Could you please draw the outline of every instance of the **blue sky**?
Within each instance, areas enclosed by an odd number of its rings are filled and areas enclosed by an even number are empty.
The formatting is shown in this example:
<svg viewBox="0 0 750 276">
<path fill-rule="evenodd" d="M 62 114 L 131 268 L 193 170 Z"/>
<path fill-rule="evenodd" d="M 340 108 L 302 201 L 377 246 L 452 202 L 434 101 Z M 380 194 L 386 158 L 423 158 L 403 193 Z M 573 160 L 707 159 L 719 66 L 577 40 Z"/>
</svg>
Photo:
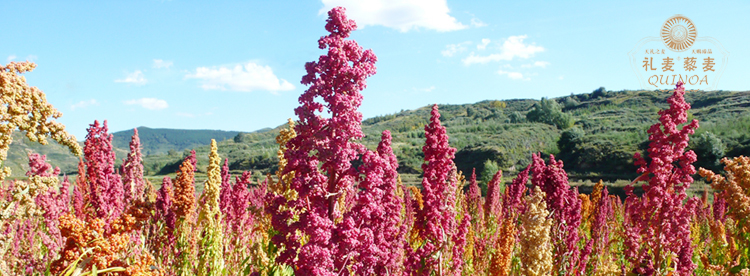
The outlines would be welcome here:
<svg viewBox="0 0 750 276">
<path fill-rule="evenodd" d="M 433 104 L 458 104 L 497 99 L 554 97 L 589 92 L 601 86 L 609 90 L 640 89 L 639 83 L 630 66 L 627 54 L 645 36 L 658 36 L 660 27 L 670 15 L 681 14 L 690 18 L 697 27 L 698 35 L 714 37 L 731 55 L 717 90 L 747 90 L 746 78 L 750 61 L 750 39 L 746 13 L 750 8 L 749 2 L 672 1 L 668 2 L 638 1 L 595 3 L 560 1 L 393 1 L 389 0 L 261 1 L 174 1 L 59 1 L 4 1 L 2 10 L 4 26 L 0 48 L 0 62 L 31 60 L 38 64 L 37 70 L 25 75 L 29 83 L 42 89 L 51 103 L 65 114 L 60 120 L 80 140 L 84 140 L 86 127 L 95 120 L 108 120 L 111 132 L 142 126 L 168 128 L 236 130 L 247 131 L 277 126 L 293 115 L 298 96 L 307 88 L 300 84 L 305 62 L 316 60 L 324 51 L 317 49 L 317 39 L 324 34 L 325 11 L 334 6 L 343 6 L 360 27 L 352 36 L 362 47 L 373 50 L 378 57 L 377 74 L 369 79 L 361 110 L 365 118 Z"/>
</svg>

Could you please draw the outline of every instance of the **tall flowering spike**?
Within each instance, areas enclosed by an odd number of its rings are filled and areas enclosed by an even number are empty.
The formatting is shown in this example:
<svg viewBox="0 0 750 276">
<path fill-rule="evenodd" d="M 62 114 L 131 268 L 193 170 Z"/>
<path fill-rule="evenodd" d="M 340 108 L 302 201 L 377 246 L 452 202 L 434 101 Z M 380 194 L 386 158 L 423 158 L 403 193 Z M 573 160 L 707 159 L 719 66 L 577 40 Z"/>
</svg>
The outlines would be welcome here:
<svg viewBox="0 0 750 276">
<path fill-rule="evenodd" d="M 568 181 L 568 177 L 563 168 L 563 162 L 560 160 L 555 160 L 554 156 L 550 155 L 549 164 L 545 164 L 544 160 L 537 154 L 532 154 L 532 184 L 545 192 L 545 200 L 548 208 L 553 214 L 555 225 L 552 230 L 552 238 L 553 244 L 557 245 L 554 249 L 554 270 L 558 273 L 574 273 L 578 266 L 581 251 L 578 245 L 581 236 L 578 230 L 582 220 L 581 211 L 581 200 L 578 196 L 578 192 L 577 188 L 571 190 Z"/>
<path fill-rule="evenodd" d="M 207 169 L 207 174 L 208 178 L 204 190 L 204 194 L 206 201 L 205 205 L 201 209 L 199 225 L 203 226 L 204 235 L 201 241 L 201 252 L 199 260 L 198 275 L 222 275 L 224 267 L 223 250 L 223 233 L 221 221 L 221 212 L 219 204 L 219 198 L 222 180 L 220 162 L 216 141 L 212 138 L 211 143 L 211 151 L 209 157 L 209 165 Z"/>
<path fill-rule="evenodd" d="M 403 200 L 399 195 L 400 183 L 400 179 L 397 171 L 398 167 L 398 161 L 391 146 L 392 137 L 390 131 L 386 130 L 382 134 L 380 143 L 377 149 L 378 154 L 386 161 L 387 166 L 383 175 L 383 185 L 381 189 L 385 192 L 382 202 L 382 208 L 385 214 L 386 214 L 378 227 L 384 230 L 376 236 L 376 241 L 382 252 L 386 252 L 386 258 L 382 266 L 377 265 L 376 273 L 381 274 L 390 271 L 398 271 L 403 264 L 403 253 L 399 248 L 406 238 L 405 231 L 401 231 L 399 227 L 403 222 L 401 218 Z"/>
<path fill-rule="evenodd" d="M 609 198 L 608 190 L 602 185 L 598 192 L 599 193 L 592 193 L 592 203 L 594 206 L 594 211 L 592 215 L 591 227 L 590 232 L 591 232 L 592 252 L 597 252 L 593 257 L 593 261 L 594 265 L 592 269 L 593 273 L 604 271 L 608 266 L 604 265 L 601 269 L 598 264 L 604 264 L 610 263 L 615 256 L 610 255 L 610 234 L 612 231 L 612 225 L 607 221 L 614 217 L 614 212 L 612 204 Z M 596 185 L 598 186 L 602 183 L 601 181 Z"/>
<path fill-rule="evenodd" d="M 156 213 L 156 217 L 164 220 L 166 227 L 171 235 L 175 227 L 175 214 L 172 208 L 173 202 L 174 190 L 172 182 L 170 176 L 165 176 L 162 181 L 162 185 L 157 193 L 157 198 L 155 203 Z"/>
<path fill-rule="evenodd" d="M 175 233 L 176 225 L 176 216 L 172 207 L 174 199 L 174 188 L 170 176 L 165 176 L 162 181 L 162 185 L 156 192 L 156 197 L 154 205 L 155 211 L 148 234 L 152 234 L 146 242 L 151 251 L 161 253 L 156 255 L 158 259 L 166 264 L 170 264 L 166 260 L 172 259 L 176 238 Z M 162 224 L 163 228 L 159 229 Z M 157 223 L 161 221 L 163 224 Z"/>
<path fill-rule="evenodd" d="M 187 156 L 179 167 L 174 185 L 174 201 L 172 207 L 176 215 L 176 219 L 183 219 L 194 212 L 196 207 L 195 191 L 194 182 L 194 174 L 195 170 L 192 164 L 190 156 Z"/>
<path fill-rule="evenodd" d="M 197 159 L 195 150 L 191 150 L 190 155 L 189 155 L 186 157 L 191 164 L 191 167 L 192 165 L 194 171 L 197 171 Z"/>
<path fill-rule="evenodd" d="M 295 109 L 299 124 L 295 125 L 296 136 L 289 140 L 284 157 L 288 162 L 282 174 L 295 172 L 289 188 L 297 192 L 297 198 L 289 200 L 276 197 L 278 207 L 286 205 L 299 215 L 297 220 L 283 212 L 274 225 L 279 232 L 274 238 L 274 242 L 282 249 L 278 261 L 296 268 L 295 273 L 301 275 L 333 275 L 343 268 L 334 266 L 333 256 L 340 255 L 331 241 L 336 222 L 343 217 L 337 205 L 341 196 L 353 193 L 352 184 L 357 174 L 350 163 L 365 151 L 365 147 L 355 142 L 364 136 L 361 130 L 362 115 L 357 109 L 361 104 L 362 96 L 359 92 L 366 87 L 365 79 L 374 74 L 376 58 L 372 51 L 364 50 L 354 40 L 345 40 L 356 27 L 354 21 L 347 19 L 343 8 L 339 7 L 329 10 L 326 28 L 330 33 L 318 40 L 319 49 L 327 49 L 327 54 L 323 55 L 315 62 L 310 62 L 305 65 L 307 73 L 300 83 L 311 86 L 299 97 L 300 106 Z M 330 119 L 317 113 L 325 110 L 330 114 Z M 300 240 L 302 236 L 309 238 L 303 246 Z"/>
<path fill-rule="evenodd" d="M 414 227 L 414 223 L 416 218 L 416 213 L 418 209 L 414 200 L 410 192 L 411 190 L 407 188 L 402 185 L 400 185 L 403 191 L 404 212 L 402 226 L 402 231 L 405 235 L 404 246 L 405 254 L 410 254 L 412 250 L 411 245 L 418 237 L 417 232 Z M 399 182 L 400 184 L 400 177 Z"/>
<path fill-rule="evenodd" d="M 528 181 L 528 176 L 530 168 L 530 164 L 526 169 L 520 172 L 513 181 L 511 185 L 507 187 L 506 191 L 503 195 L 503 201 L 502 210 L 503 218 L 506 218 L 518 213 L 522 212 L 523 205 L 522 202 L 523 196 L 526 190 L 526 184 Z"/>
<path fill-rule="evenodd" d="M 279 146 L 277 153 L 277 157 L 279 158 L 278 167 L 276 174 L 278 181 L 270 187 L 272 192 L 276 194 L 284 194 L 289 192 L 289 184 L 294 176 L 293 172 L 284 173 L 288 162 L 287 161 L 285 155 L 287 148 L 287 144 L 292 138 L 296 136 L 295 127 L 295 123 L 290 117 L 288 120 L 287 128 L 281 129 L 279 134 L 276 138 L 276 141 Z"/>
<path fill-rule="evenodd" d="M 244 171 L 241 176 L 236 179 L 234 187 L 232 187 L 230 196 L 231 200 L 231 204 L 228 209 L 231 210 L 230 215 L 226 224 L 232 225 L 232 231 L 240 231 L 240 228 L 249 222 L 250 217 L 248 215 L 248 206 L 251 200 L 250 197 L 256 195 L 260 197 L 254 199 L 261 200 L 260 195 L 266 193 L 259 187 L 257 192 L 262 192 L 259 194 L 251 194 L 247 186 L 251 184 L 251 171 Z M 259 202 L 255 202 L 259 207 L 263 207 Z"/>
<path fill-rule="evenodd" d="M 397 194 L 398 183 L 397 162 L 396 157 L 391 147 L 391 137 L 390 132 L 386 130 L 382 135 L 376 152 L 368 151 L 364 154 L 359 171 L 363 176 L 359 180 L 358 188 L 362 190 L 356 194 L 356 202 L 351 211 L 346 214 L 334 240 L 340 243 L 339 256 L 335 266 L 347 265 L 346 254 L 355 254 L 352 270 L 358 275 L 383 275 L 399 270 L 401 266 L 401 249 L 405 236 L 399 227 L 401 222 L 401 199 Z M 355 229 L 350 227 L 359 224 Z M 347 247 L 351 249 L 345 250 L 340 250 Z"/>
<path fill-rule="evenodd" d="M 456 224 L 455 196 L 456 182 L 455 175 L 449 179 L 449 175 L 453 171 L 454 165 L 453 161 L 456 149 L 449 146 L 446 128 L 440 124 L 440 115 L 437 104 L 432 107 L 430 122 L 425 127 L 425 133 L 426 141 L 423 147 L 424 159 L 422 166 L 424 173 L 422 181 L 423 191 L 424 208 L 418 211 L 415 226 L 426 243 L 409 257 L 409 264 L 410 273 L 416 273 L 415 269 L 422 275 L 426 275 L 432 272 L 438 272 L 443 269 L 442 264 L 435 256 L 443 254 L 440 251 L 450 243 L 450 237 L 456 234 L 457 222 Z"/>
<path fill-rule="evenodd" d="M 176 267 L 176 271 L 178 275 L 183 275 L 194 274 L 193 269 L 197 238 L 194 232 L 195 224 L 195 216 L 196 204 L 194 180 L 196 170 L 193 165 L 196 158 L 193 153 L 185 158 L 179 168 L 174 185 L 174 200 L 172 205 L 172 209 L 175 214 L 177 235 L 175 247 L 177 253 L 175 257 Z"/>
<path fill-rule="evenodd" d="M 487 223 L 495 223 L 499 219 L 501 211 L 501 185 L 503 185 L 501 181 L 502 177 L 502 171 L 499 170 L 493 177 L 488 184 L 487 193 L 487 197 L 485 203 L 485 215 Z"/>
<path fill-rule="evenodd" d="M 82 159 L 79 159 L 78 168 L 78 172 L 74 189 L 73 206 L 75 212 L 75 216 L 80 219 L 85 218 L 86 214 L 85 206 L 89 203 L 90 199 L 90 190 L 86 178 L 86 168 L 84 163 Z"/>
<path fill-rule="evenodd" d="M 660 120 L 648 130 L 650 142 L 648 152 L 651 161 L 647 162 L 639 153 L 635 154 L 635 165 L 639 166 L 638 172 L 644 174 L 636 180 L 644 179 L 649 183 L 642 185 L 643 195 L 639 197 L 633 193 L 633 182 L 624 188 L 628 196 L 625 203 L 626 214 L 624 227 L 627 234 L 625 240 L 625 257 L 632 265 L 634 272 L 666 269 L 670 266 L 676 267 L 678 275 L 690 275 L 696 266 L 685 250 L 692 248 L 690 236 L 690 222 L 695 206 L 690 206 L 691 202 L 683 203 L 687 196 L 685 192 L 693 181 L 691 175 L 697 172 L 692 164 L 696 159 L 696 154 L 692 151 L 685 151 L 690 137 L 698 126 L 698 121 L 694 120 L 678 129 L 679 125 L 687 122 L 687 112 L 691 107 L 684 99 L 685 93 L 683 83 L 679 81 L 673 94 L 667 100 L 670 106 L 668 109 L 659 111 Z M 670 258 L 675 255 L 681 256 L 678 258 Z"/>
<path fill-rule="evenodd" d="M 608 200 L 609 194 L 607 189 L 605 186 L 601 191 L 599 198 L 596 202 L 595 211 L 593 215 L 593 219 L 591 229 L 591 236 L 595 243 L 595 252 L 602 252 L 604 248 L 609 242 L 610 226 L 607 222 L 608 219 L 614 217 L 614 211 L 610 200 Z"/>
<path fill-rule="evenodd" d="M 637 173 L 648 173 L 646 178 L 648 182 L 644 187 L 644 192 L 653 186 L 675 189 L 675 193 L 683 193 L 693 181 L 692 175 L 696 173 L 693 163 L 698 159 L 693 150 L 685 151 L 688 145 L 689 138 L 699 126 L 697 120 L 693 120 L 678 130 L 679 125 L 687 122 L 687 111 L 691 108 L 684 98 L 685 91 L 683 83 L 679 82 L 672 96 L 667 99 L 670 108 L 658 112 L 660 122 L 653 125 L 648 129 L 650 143 L 648 153 L 651 162 L 647 162 L 639 153 L 635 153 L 635 164 L 640 166 Z"/>
<path fill-rule="evenodd" d="M 496 242 L 497 251 L 493 254 L 489 269 L 489 275 L 500 275 L 505 276 L 510 275 L 510 267 L 512 259 L 513 248 L 516 241 L 516 218 L 514 214 L 501 220 L 501 224 L 498 231 L 498 239 Z"/>
<path fill-rule="evenodd" d="M 290 221 L 294 219 L 296 211 L 292 210 L 289 205 L 291 200 L 297 198 L 296 190 L 290 189 L 290 184 L 295 175 L 293 171 L 285 173 L 288 162 L 284 155 L 288 148 L 287 146 L 289 141 L 296 136 L 295 128 L 295 124 L 292 119 L 288 119 L 288 124 L 286 128 L 282 128 L 276 138 L 276 141 L 279 146 L 277 153 L 277 157 L 279 158 L 278 167 L 276 174 L 277 181 L 269 183 L 269 190 L 264 200 L 264 210 L 266 213 L 266 218 L 262 221 L 268 222 L 265 226 L 270 226 L 275 230 L 288 228 Z M 277 244 L 286 241 L 286 232 L 281 231 L 280 235 L 273 235 L 270 240 Z M 295 253 L 288 250 L 287 255 L 292 255 Z"/>
<path fill-rule="evenodd" d="M 219 199 L 220 204 L 220 208 L 223 214 L 227 216 L 232 212 L 231 208 L 232 204 L 232 187 L 230 182 L 231 176 L 229 172 L 228 159 L 224 159 L 224 164 L 221 168 L 221 184 L 220 201 Z"/>
<path fill-rule="evenodd" d="M 108 219 L 118 217 L 125 207 L 124 200 L 124 191 L 121 178 L 114 171 L 115 154 L 113 150 L 112 141 L 113 136 L 107 133 L 108 129 L 106 119 L 101 126 L 97 120 L 90 125 L 84 147 L 84 151 L 86 170 L 86 179 L 88 179 L 90 199 L 97 217 Z"/>
<path fill-rule="evenodd" d="M 73 211 L 76 217 L 80 218 L 84 218 L 85 214 L 84 206 L 85 202 L 83 192 L 82 192 L 80 187 L 78 186 L 74 186 L 73 190 L 72 203 Z"/>
<path fill-rule="evenodd" d="M 592 192 L 590 195 L 590 205 L 594 210 L 593 212 L 586 214 L 589 216 L 584 216 L 584 220 L 591 225 L 595 217 L 599 204 L 599 200 L 603 199 L 607 200 L 607 197 L 602 197 L 602 192 L 605 188 L 602 179 L 595 184 Z"/>
<path fill-rule="evenodd" d="M 546 164 L 539 154 L 532 154 L 532 166 L 531 170 L 532 174 L 532 184 L 539 187 L 546 195 L 545 200 L 548 208 L 554 213 L 564 208 L 567 192 L 570 188 L 567 175 L 563 168 L 563 163 L 560 159 L 556 161 L 553 155 L 550 155 L 550 159 L 549 164 Z"/>
<path fill-rule="evenodd" d="M 714 201 L 712 205 L 713 216 L 715 220 L 720 220 L 722 223 L 725 222 L 727 205 L 726 196 L 727 192 L 722 192 L 718 193 L 714 193 Z"/>
<path fill-rule="evenodd" d="M 452 238 L 453 243 L 452 256 L 452 262 L 453 274 L 457 276 L 462 275 L 462 270 L 464 267 L 464 256 L 467 250 L 472 250 L 466 246 L 468 241 L 467 237 L 471 228 L 471 222 L 472 216 L 468 213 L 464 213 L 461 223 L 458 227 L 456 234 Z"/>
<path fill-rule="evenodd" d="M 143 176 L 143 167 L 140 141 L 137 128 L 136 128 L 129 144 L 130 152 L 123 162 L 121 172 L 123 176 L 122 180 L 124 184 L 125 194 L 125 201 L 129 203 L 134 200 L 144 200 L 144 196 L 145 184 Z"/>
<path fill-rule="evenodd" d="M 56 253 L 63 245 L 63 240 L 58 226 L 60 217 L 63 213 L 68 211 L 69 191 L 70 184 L 66 175 L 59 189 L 53 186 L 47 191 L 38 195 L 35 199 L 36 205 L 40 207 L 43 212 L 42 215 L 46 231 L 40 231 L 41 236 L 42 244 L 47 247 L 50 253 Z M 32 177 L 57 178 L 59 173 L 59 168 L 52 169 L 52 166 L 46 162 L 46 156 L 37 154 L 28 154 L 30 168 L 26 175 Z M 45 254 L 44 261 L 46 262 L 51 261 L 52 254 Z"/>
<path fill-rule="evenodd" d="M 471 225 L 474 226 L 484 225 L 483 220 L 484 222 L 483 200 L 480 187 L 478 185 L 476 178 L 475 170 L 473 168 L 469 183 L 469 190 L 466 196 L 466 200 L 467 206 L 465 207 L 469 212 L 472 218 Z"/>
<path fill-rule="evenodd" d="M 544 275 L 548 275 L 552 268 L 552 246 L 550 237 L 553 220 L 549 215 L 544 199 L 545 195 L 543 191 L 538 186 L 534 186 L 534 191 L 530 195 L 526 197 L 526 209 L 520 218 L 523 229 L 519 235 L 520 245 L 521 274 L 531 276 Z"/>
<path fill-rule="evenodd" d="M 0 109 L 0 163 L 6 160 L 8 150 L 12 142 L 12 134 L 16 129 L 24 131 L 29 140 L 43 144 L 47 144 L 47 136 L 67 147 L 77 156 L 81 156 L 81 149 L 74 136 L 67 133 L 61 123 L 54 121 L 62 116 L 61 112 L 57 111 L 51 104 L 47 103 L 44 93 L 36 87 L 29 87 L 25 78 L 21 74 L 32 71 L 37 65 L 30 62 L 11 62 L 6 65 L 0 65 L 0 106 L 4 107 Z M 12 173 L 10 168 L 0 166 L 0 182 Z"/>
</svg>

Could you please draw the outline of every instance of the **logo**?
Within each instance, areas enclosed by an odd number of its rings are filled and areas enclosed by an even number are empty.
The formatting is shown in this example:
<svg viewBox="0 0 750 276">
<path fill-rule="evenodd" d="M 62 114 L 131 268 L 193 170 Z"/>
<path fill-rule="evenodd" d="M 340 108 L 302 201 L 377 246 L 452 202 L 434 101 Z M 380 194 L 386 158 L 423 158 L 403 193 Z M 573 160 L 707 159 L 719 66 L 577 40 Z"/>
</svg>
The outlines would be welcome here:
<svg viewBox="0 0 750 276">
<path fill-rule="evenodd" d="M 682 52 L 690 48 L 696 40 L 697 34 L 695 26 L 689 18 L 679 15 L 675 15 L 667 20 L 662 27 L 661 32 L 661 37 L 666 47 L 675 52 Z"/>
<path fill-rule="evenodd" d="M 661 26 L 658 37 L 644 37 L 628 54 L 630 63 L 642 89 L 673 89 L 676 84 L 681 81 L 693 89 L 715 90 L 719 80 L 728 62 L 729 54 L 717 40 L 711 37 L 698 37 L 696 24 L 686 16 L 680 15 L 674 15 L 666 20 Z"/>
</svg>

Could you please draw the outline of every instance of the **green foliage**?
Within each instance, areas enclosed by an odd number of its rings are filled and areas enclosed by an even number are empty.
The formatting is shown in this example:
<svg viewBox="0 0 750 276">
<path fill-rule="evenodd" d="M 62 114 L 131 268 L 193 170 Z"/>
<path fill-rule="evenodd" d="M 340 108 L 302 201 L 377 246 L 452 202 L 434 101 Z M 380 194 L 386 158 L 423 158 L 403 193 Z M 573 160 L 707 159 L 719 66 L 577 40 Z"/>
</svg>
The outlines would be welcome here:
<svg viewBox="0 0 750 276">
<path fill-rule="evenodd" d="M 582 142 L 583 137 L 585 136 L 585 132 L 581 128 L 576 127 L 563 131 L 557 143 L 560 154 L 565 155 L 574 155 L 577 145 Z"/>
<path fill-rule="evenodd" d="M 724 157 L 726 151 L 726 147 L 720 138 L 711 132 L 706 131 L 696 136 L 690 141 L 698 159 L 694 164 L 697 167 L 701 167 L 717 171 L 721 169 L 720 161 L 722 157 Z"/>
<path fill-rule="evenodd" d="M 512 123 L 520 123 L 524 122 L 526 118 L 519 112 L 517 110 L 509 115 L 509 122 Z"/>
<path fill-rule="evenodd" d="M 604 87 L 600 87 L 592 92 L 591 97 L 592 98 L 596 99 L 597 98 L 605 97 L 607 92 L 606 93 L 606 89 Z"/>
<path fill-rule="evenodd" d="M 488 184 L 492 179 L 495 174 L 501 169 L 496 162 L 492 160 L 486 160 L 483 165 L 481 172 L 478 179 L 479 185 L 482 190 L 482 194 L 486 195 Z"/>
<path fill-rule="evenodd" d="M 572 97 L 566 97 L 563 103 L 565 109 L 571 109 L 575 107 L 579 104 L 578 101 L 575 100 L 574 97 L 570 96 Z"/>
<path fill-rule="evenodd" d="M 480 174 L 479 175 L 482 182 L 486 183 L 490 181 L 493 177 L 500 169 L 498 165 L 495 161 L 491 160 L 486 160 L 483 165 L 483 169 L 482 169 Z"/>
<path fill-rule="evenodd" d="M 571 127 L 574 122 L 573 117 L 569 114 L 563 113 L 560 105 L 556 101 L 543 98 L 541 101 L 533 106 L 532 110 L 527 113 L 526 118 L 532 122 L 539 122 L 557 126 L 560 129 L 566 129 Z"/>
</svg>

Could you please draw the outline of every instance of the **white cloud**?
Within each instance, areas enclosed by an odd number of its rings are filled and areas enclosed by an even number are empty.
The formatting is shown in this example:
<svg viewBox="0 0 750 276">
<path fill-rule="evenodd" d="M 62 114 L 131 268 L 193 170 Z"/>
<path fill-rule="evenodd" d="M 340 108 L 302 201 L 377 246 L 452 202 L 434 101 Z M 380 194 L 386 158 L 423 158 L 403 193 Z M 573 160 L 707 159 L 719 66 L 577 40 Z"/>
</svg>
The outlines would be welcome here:
<svg viewBox="0 0 750 276">
<path fill-rule="evenodd" d="M 124 79 L 119 79 L 115 80 L 115 82 L 122 83 L 131 83 L 137 85 L 142 85 L 146 83 L 147 81 L 144 76 L 143 72 L 139 70 L 137 70 L 131 73 L 128 73 Z"/>
<path fill-rule="evenodd" d="M 478 44 L 477 47 L 478 50 L 485 50 L 487 46 L 491 42 L 490 39 L 482 39 L 481 42 L 481 44 Z"/>
<path fill-rule="evenodd" d="M 247 64 L 242 65 L 238 64 L 233 67 L 200 67 L 196 69 L 194 73 L 188 74 L 184 77 L 198 79 L 202 80 L 202 88 L 206 90 L 227 90 L 248 92 L 256 90 L 263 90 L 272 92 L 293 90 L 294 86 L 286 80 L 277 77 L 269 66 L 262 66 L 249 61 Z"/>
<path fill-rule="evenodd" d="M 478 19 L 474 18 L 472 18 L 470 24 L 471 26 L 476 28 L 483 27 L 487 26 L 487 24 Z"/>
<path fill-rule="evenodd" d="M 38 59 L 39 58 L 35 55 L 28 55 L 25 59 L 26 61 L 30 61 L 32 62 Z M 17 55 L 13 54 L 11 55 L 9 55 L 6 59 L 7 62 L 10 62 L 15 60 L 19 57 Z"/>
<path fill-rule="evenodd" d="M 137 99 L 125 101 L 126 106 L 127 105 L 138 105 L 146 109 L 153 110 L 159 110 L 168 108 L 168 105 L 166 101 L 161 99 L 153 98 L 140 98 L 142 99 Z"/>
<path fill-rule="evenodd" d="M 188 118 L 192 118 L 196 117 L 195 114 L 182 112 L 176 112 L 178 113 L 174 113 L 178 116 Z"/>
<path fill-rule="evenodd" d="M 457 53 L 463 52 L 467 50 L 467 46 L 473 43 L 469 41 L 468 41 L 456 44 L 452 44 L 446 45 L 446 49 L 442 51 L 441 52 L 442 55 L 446 57 L 451 57 Z"/>
<path fill-rule="evenodd" d="M 90 106 L 97 106 L 100 104 L 94 99 L 89 99 L 91 100 L 87 100 L 81 101 L 72 105 L 71 105 L 70 109 L 72 110 L 89 107 Z"/>
<path fill-rule="evenodd" d="M 159 59 L 154 59 L 153 62 L 153 67 L 158 69 L 162 68 L 169 69 L 173 64 L 173 62 L 171 61 L 167 61 Z"/>
<path fill-rule="evenodd" d="M 525 34 L 520 36 L 511 36 L 505 40 L 500 48 L 500 53 L 497 53 L 484 56 L 475 55 L 473 51 L 470 55 L 462 60 L 465 65 L 469 65 L 479 63 L 481 64 L 495 61 L 508 60 L 508 61 L 517 58 L 526 59 L 532 57 L 536 53 L 545 51 L 543 47 L 535 45 L 534 43 L 526 44 L 522 41 L 528 37 Z"/>
<path fill-rule="evenodd" d="M 522 73 L 518 72 L 511 72 L 500 70 L 497 73 L 500 75 L 507 75 L 510 79 L 519 80 L 519 79 L 526 80 L 530 80 L 530 78 L 524 78 L 524 76 Z"/>
<path fill-rule="evenodd" d="M 346 7 L 346 13 L 349 18 L 355 20 L 358 26 L 362 27 L 370 25 L 379 25 L 396 29 L 402 32 L 423 28 L 442 32 L 460 30 L 469 27 L 457 21 L 457 19 L 449 15 L 450 10 L 447 4 L 447 0 L 413 0 L 409 1 L 397 0 L 322 0 L 324 7 L 318 12 L 323 15 L 333 8 L 339 6 Z"/>
<path fill-rule="evenodd" d="M 562 75 L 558 77 L 559 80 L 563 80 L 564 78 L 564 76 Z"/>
<path fill-rule="evenodd" d="M 546 68 L 550 63 L 545 61 L 537 61 L 531 64 L 525 64 L 520 67 L 526 68 L 528 68 L 537 67 Z"/>
</svg>

